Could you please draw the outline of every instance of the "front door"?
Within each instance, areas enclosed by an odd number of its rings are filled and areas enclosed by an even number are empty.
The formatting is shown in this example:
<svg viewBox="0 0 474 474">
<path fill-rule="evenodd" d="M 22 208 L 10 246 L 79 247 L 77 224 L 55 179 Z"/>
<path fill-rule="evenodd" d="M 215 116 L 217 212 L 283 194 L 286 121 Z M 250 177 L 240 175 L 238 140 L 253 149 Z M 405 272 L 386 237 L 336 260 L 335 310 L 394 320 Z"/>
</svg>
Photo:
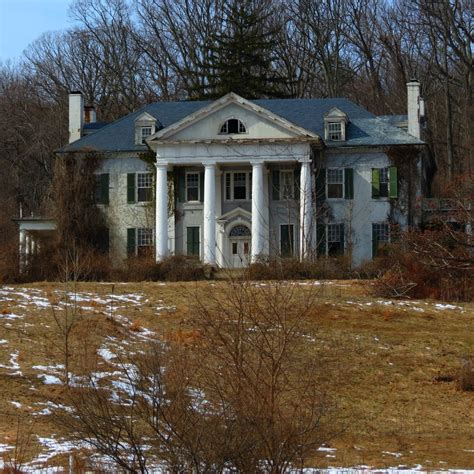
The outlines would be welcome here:
<svg viewBox="0 0 474 474">
<path fill-rule="evenodd" d="M 250 262 L 250 239 L 236 238 L 230 240 L 231 250 L 231 260 L 233 268 L 241 268 L 247 266 Z"/>
<path fill-rule="evenodd" d="M 232 268 L 240 268 L 248 266 L 250 262 L 251 239 L 250 235 L 250 231 L 248 227 L 244 225 L 236 225 L 231 231 L 229 235 L 229 242 L 230 252 L 229 259 Z"/>
</svg>

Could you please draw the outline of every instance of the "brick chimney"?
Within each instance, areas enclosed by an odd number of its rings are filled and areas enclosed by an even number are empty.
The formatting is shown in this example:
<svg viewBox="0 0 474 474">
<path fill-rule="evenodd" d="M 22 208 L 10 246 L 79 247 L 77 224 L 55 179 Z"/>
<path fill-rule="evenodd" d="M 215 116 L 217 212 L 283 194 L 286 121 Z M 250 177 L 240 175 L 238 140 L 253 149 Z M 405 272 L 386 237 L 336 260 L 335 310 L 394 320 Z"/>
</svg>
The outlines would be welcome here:
<svg viewBox="0 0 474 474">
<path fill-rule="evenodd" d="M 408 125 L 408 133 L 417 138 L 421 138 L 421 128 L 420 126 L 421 118 L 424 114 L 424 105 L 423 100 L 420 96 L 420 84 L 418 80 L 412 78 L 407 84 L 407 103 Z"/>
<path fill-rule="evenodd" d="M 87 124 L 95 123 L 96 121 L 96 111 L 94 105 L 86 105 L 84 108 L 84 123 Z"/>
<path fill-rule="evenodd" d="M 84 117 L 84 102 L 82 93 L 79 91 L 72 91 L 69 95 L 69 143 L 74 142 L 82 137 L 82 133 Z"/>
</svg>

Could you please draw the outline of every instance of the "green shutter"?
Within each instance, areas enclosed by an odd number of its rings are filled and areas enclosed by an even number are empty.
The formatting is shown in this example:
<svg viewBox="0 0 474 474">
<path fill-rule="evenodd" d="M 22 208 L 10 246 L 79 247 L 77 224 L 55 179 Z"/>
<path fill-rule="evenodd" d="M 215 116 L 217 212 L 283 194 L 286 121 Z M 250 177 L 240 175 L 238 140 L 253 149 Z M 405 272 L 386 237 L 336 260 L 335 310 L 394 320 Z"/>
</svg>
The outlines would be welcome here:
<svg viewBox="0 0 474 474">
<path fill-rule="evenodd" d="M 372 256 L 373 258 L 376 257 L 378 244 L 374 224 L 372 224 Z"/>
<path fill-rule="evenodd" d="M 127 202 L 130 203 L 135 203 L 135 194 L 136 196 L 135 187 L 135 181 L 136 183 L 135 173 L 130 173 L 128 174 L 127 175 Z"/>
<path fill-rule="evenodd" d="M 200 196 L 200 202 L 204 202 L 204 172 L 200 172 L 199 174 L 199 178 Z"/>
<path fill-rule="evenodd" d="M 181 202 L 185 202 L 186 200 L 186 176 L 184 168 L 177 168 L 176 171 L 177 179 L 176 177 L 177 185 L 177 189 L 178 201 Z"/>
<path fill-rule="evenodd" d="M 326 199 L 326 169 L 324 168 L 319 168 L 316 172 L 316 201 L 319 205 L 320 204 Z"/>
<path fill-rule="evenodd" d="M 109 174 L 101 174 L 100 177 L 100 193 L 101 197 L 100 202 L 102 204 L 109 204 Z"/>
<path fill-rule="evenodd" d="M 389 169 L 389 197 L 392 198 L 397 198 L 398 196 L 398 182 L 397 171 L 397 167 L 393 166 L 392 165 Z"/>
<path fill-rule="evenodd" d="M 317 250 L 318 258 L 326 256 L 326 225 L 323 223 L 318 223 L 316 227 L 317 237 L 316 235 L 317 241 Z"/>
<path fill-rule="evenodd" d="M 377 168 L 373 168 L 372 171 L 372 177 L 371 181 L 372 185 L 372 198 L 379 198 L 380 196 L 380 170 Z"/>
<path fill-rule="evenodd" d="M 294 171 L 294 198 L 295 200 L 299 200 L 300 196 L 300 189 L 301 185 L 300 180 L 301 170 L 300 168 L 296 168 Z"/>
<path fill-rule="evenodd" d="M 280 198 L 280 171 L 278 170 L 273 170 L 272 173 L 272 199 L 275 200 L 279 200 Z"/>
<path fill-rule="evenodd" d="M 187 227 L 187 255 L 192 256 L 199 256 L 199 250 L 200 245 L 199 238 L 199 227 Z"/>
<path fill-rule="evenodd" d="M 128 228 L 127 231 L 127 254 L 130 255 L 135 255 L 136 243 L 136 229 L 134 228 Z"/>
<path fill-rule="evenodd" d="M 345 199 L 353 199 L 354 197 L 354 176 L 353 169 L 351 168 L 346 168 L 344 171 L 344 177 L 345 189 L 344 196 L 345 194 Z"/>
<path fill-rule="evenodd" d="M 340 224 L 341 230 L 341 255 L 344 255 L 345 253 L 345 228 L 344 224 Z"/>
</svg>

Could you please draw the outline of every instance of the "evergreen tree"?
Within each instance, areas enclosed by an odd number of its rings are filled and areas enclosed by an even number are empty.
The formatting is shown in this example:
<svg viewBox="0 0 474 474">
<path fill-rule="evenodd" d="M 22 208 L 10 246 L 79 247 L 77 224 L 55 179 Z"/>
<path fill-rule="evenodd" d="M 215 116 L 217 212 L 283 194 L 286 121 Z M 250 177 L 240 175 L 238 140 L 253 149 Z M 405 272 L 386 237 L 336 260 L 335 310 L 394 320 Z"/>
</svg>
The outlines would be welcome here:
<svg viewBox="0 0 474 474">
<path fill-rule="evenodd" d="M 274 43 L 279 32 L 279 26 L 275 24 L 271 0 L 229 0 L 223 8 L 223 30 L 211 36 L 209 47 L 209 58 L 207 64 L 201 65 L 207 79 L 206 83 L 201 90 L 196 90 L 195 98 L 218 98 L 229 92 L 233 92 L 247 99 L 253 99 L 269 97 L 283 97 L 284 78 L 279 77 L 273 65 L 274 57 Z"/>
</svg>

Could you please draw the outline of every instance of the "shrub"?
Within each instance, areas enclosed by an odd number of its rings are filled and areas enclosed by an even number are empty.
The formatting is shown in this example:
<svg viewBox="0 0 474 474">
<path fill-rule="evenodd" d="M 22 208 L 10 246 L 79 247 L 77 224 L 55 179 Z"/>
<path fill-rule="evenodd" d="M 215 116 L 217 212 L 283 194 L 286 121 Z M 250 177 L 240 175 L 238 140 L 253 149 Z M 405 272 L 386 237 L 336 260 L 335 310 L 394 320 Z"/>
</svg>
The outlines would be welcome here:
<svg viewBox="0 0 474 474">
<path fill-rule="evenodd" d="M 201 280 L 212 277 L 212 268 L 202 264 L 199 260 L 182 255 L 175 255 L 169 257 L 157 263 L 152 256 L 132 257 L 128 258 L 125 264 L 124 268 L 112 272 L 114 279 L 126 281 L 194 281 Z"/>
<path fill-rule="evenodd" d="M 300 261 L 296 259 L 275 259 L 253 263 L 246 268 L 243 275 L 245 279 L 256 280 L 289 280 L 312 279 L 344 279 L 350 277 L 351 274 L 349 261 L 347 257 L 339 257 L 335 258 L 325 258 L 319 259 L 313 262 L 307 261 Z"/>
<path fill-rule="evenodd" d="M 474 391 L 474 357 L 464 357 L 461 362 L 461 367 L 459 379 L 459 385 L 462 391 Z"/>
</svg>

